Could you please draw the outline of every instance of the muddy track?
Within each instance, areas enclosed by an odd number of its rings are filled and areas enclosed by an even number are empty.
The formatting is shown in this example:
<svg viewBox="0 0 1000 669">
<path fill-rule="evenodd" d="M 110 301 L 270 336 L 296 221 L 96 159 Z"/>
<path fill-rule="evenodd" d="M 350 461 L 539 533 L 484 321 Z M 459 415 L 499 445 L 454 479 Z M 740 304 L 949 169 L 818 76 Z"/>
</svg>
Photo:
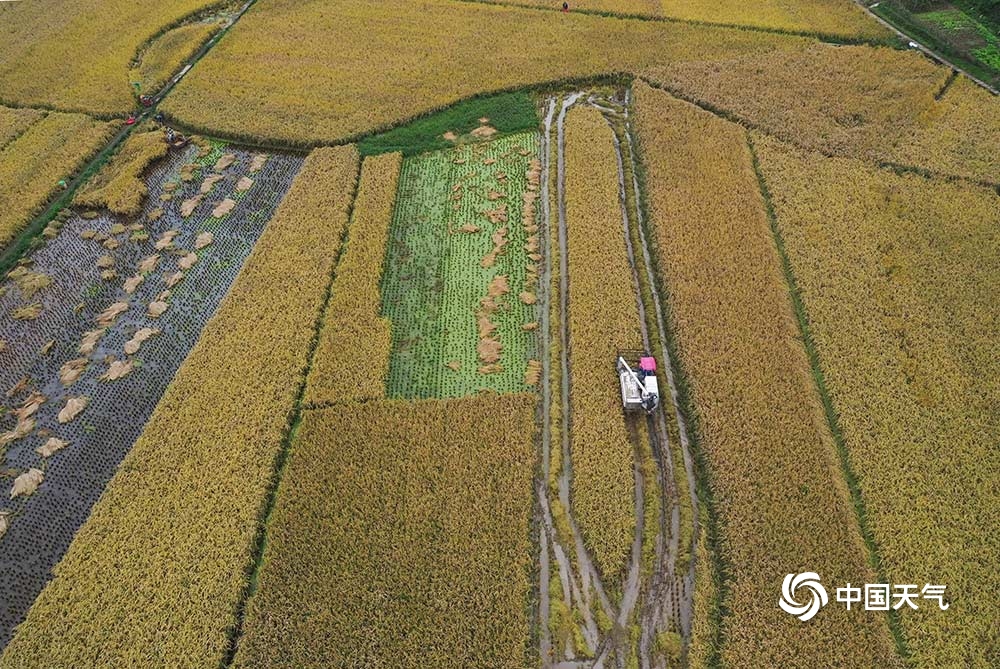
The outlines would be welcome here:
<svg viewBox="0 0 1000 669">
<path fill-rule="evenodd" d="M 647 420 L 648 445 L 640 443 L 640 419 L 628 421 L 637 456 L 634 466 L 634 498 L 636 520 L 632 546 L 619 602 L 611 602 L 572 513 L 570 486 L 572 480 L 570 387 L 572 370 L 567 323 L 569 302 L 567 225 L 565 191 L 565 115 L 573 105 L 583 104 L 596 108 L 609 120 L 616 148 L 621 215 L 632 272 L 644 346 L 652 351 L 652 341 L 645 323 L 648 306 L 642 298 L 639 266 L 632 243 L 632 226 L 640 223 L 629 218 L 628 195 L 633 195 L 638 204 L 638 184 L 627 184 L 622 142 L 627 130 L 627 108 L 586 93 L 575 93 L 560 100 L 548 99 L 545 109 L 542 170 L 541 217 L 547 251 L 545 260 L 542 327 L 543 334 L 542 431 L 542 478 L 537 485 L 540 519 L 540 597 L 539 612 L 542 667 L 623 667 L 636 655 L 644 668 L 653 666 L 653 645 L 660 631 L 678 630 L 686 635 L 689 626 L 679 619 L 687 608 L 677 604 L 691 589 L 678 582 L 673 569 L 679 552 L 680 514 L 672 461 L 668 453 L 666 416 L 662 410 Z M 553 639 L 548 624 L 554 603 L 548 586 L 553 567 L 558 570 L 563 610 L 578 614 L 570 623 L 595 655 L 582 660 L 567 639 Z M 553 446 L 560 449 L 562 467 L 558 476 L 558 500 L 564 512 L 569 536 L 561 536 L 553 519 L 548 478 Z M 559 308 L 560 382 L 556 390 L 551 382 L 551 308 Z M 560 443 L 552 444 L 552 392 L 559 392 L 562 409 Z M 644 480 L 638 454 L 648 446 L 656 463 L 656 479 Z M 552 239 L 554 222 L 559 254 L 558 295 L 552 295 Z M 643 565 L 643 549 L 649 522 L 655 526 L 654 563 Z M 659 517 L 646 518 L 647 495 L 659 495 Z M 593 609 L 595 603 L 613 629 L 604 631 L 595 624 Z M 639 624 L 639 648 L 633 648 L 629 631 Z M 551 185 L 553 162 L 555 171 L 555 211 L 553 216 Z M 643 248 L 643 256 L 648 270 L 648 250 Z M 660 322 L 659 303 L 652 305 Z M 644 565 L 652 569 L 652 574 L 643 574 Z M 564 642 L 569 643 L 564 652 L 557 652 Z"/>
<path fill-rule="evenodd" d="M 663 404 L 655 416 L 654 451 L 662 476 L 664 496 L 669 493 L 671 500 L 669 546 L 657 545 L 657 560 L 659 567 L 655 572 L 643 612 L 641 648 L 646 658 L 654 640 L 658 622 L 665 629 L 675 628 L 685 642 L 690 638 L 695 566 L 694 547 L 700 533 L 694 464 L 686 422 L 679 409 L 678 393 L 673 371 L 673 363 L 666 345 L 667 340 L 665 321 L 654 275 L 649 244 L 646 237 L 638 178 L 636 153 L 630 118 L 631 90 L 626 93 L 622 128 L 632 172 L 631 189 L 635 204 L 636 219 L 633 223 L 642 251 L 642 264 L 649 290 L 660 346 L 660 351 L 652 351 L 661 357 L 661 368 L 669 386 L 678 432 L 678 444 L 671 444 L 675 448 L 679 447 L 683 462 L 686 490 L 676 490 L 677 473 L 670 455 L 665 409 Z M 687 495 L 692 511 L 691 545 L 684 547 L 690 557 L 687 569 L 678 574 L 675 565 L 679 550 L 680 526 L 679 495 Z M 638 269 L 634 255 L 630 259 L 638 286 Z M 627 187 L 622 170 L 622 188 Z M 617 144 L 620 162 L 622 146 Z M 644 338 L 647 333 L 644 320 Z"/>
</svg>

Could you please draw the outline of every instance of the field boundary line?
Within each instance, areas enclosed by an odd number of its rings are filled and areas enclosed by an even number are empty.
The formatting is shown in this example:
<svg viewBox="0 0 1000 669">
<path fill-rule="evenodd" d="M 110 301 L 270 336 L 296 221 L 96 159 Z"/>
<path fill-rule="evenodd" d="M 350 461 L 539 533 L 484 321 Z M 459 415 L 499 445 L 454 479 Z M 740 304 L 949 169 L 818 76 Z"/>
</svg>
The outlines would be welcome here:
<svg viewBox="0 0 1000 669">
<path fill-rule="evenodd" d="M 354 208 L 360 184 L 362 159 L 358 158 L 354 183 L 347 215 L 347 222 L 342 233 L 339 247 L 328 278 L 323 300 L 313 324 L 313 331 L 307 355 L 307 364 L 300 377 L 287 430 L 275 459 L 272 477 L 258 521 L 258 526 L 251 554 L 251 564 L 246 573 L 247 581 L 236 607 L 235 622 L 231 630 L 228 649 L 220 664 L 221 669 L 232 666 L 244 631 L 247 607 L 257 589 L 259 575 L 267 542 L 267 531 L 271 516 L 276 503 L 278 491 L 288 461 L 291 445 L 299 429 L 306 409 L 303 404 L 307 379 L 312 368 L 333 290 L 339 264 L 344 255 L 354 213 Z"/>
<path fill-rule="evenodd" d="M 707 21 L 694 19 L 685 19 L 677 17 L 648 15 L 604 10 L 573 8 L 570 13 L 629 21 L 642 21 L 679 24 L 705 28 L 727 29 L 781 35 L 790 37 L 809 38 L 826 43 L 841 45 L 863 45 L 896 48 L 892 40 L 881 41 L 874 39 L 841 35 L 819 31 L 800 31 L 778 28 L 745 24 Z M 518 2 L 514 0 L 498 0 L 494 2 L 487 0 L 451 0 L 457 2 L 503 7 L 509 7 L 527 10 L 554 13 L 562 13 L 559 7 L 546 7 Z"/>
<path fill-rule="evenodd" d="M 836 158 L 856 160 L 865 164 L 872 165 L 879 169 L 892 171 L 898 174 L 904 173 L 916 175 L 929 179 L 939 179 L 951 182 L 967 183 L 976 186 L 996 190 L 1000 196 L 1000 182 L 996 182 L 939 171 L 919 166 L 867 158 L 851 155 L 843 155 L 803 145 L 798 142 L 784 138 L 740 115 L 689 95 L 671 86 L 650 78 L 641 73 L 638 78 L 655 88 L 665 92 L 678 99 L 694 105 L 701 109 L 732 123 L 740 125 L 746 129 L 760 132 L 779 141 L 807 152 L 820 154 L 827 158 Z M 456 0 L 460 1 L 479 1 L 477 0 Z"/>
<path fill-rule="evenodd" d="M 330 140 L 319 140 L 290 143 L 262 140 L 252 137 L 214 133 L 208 129 L 186 123 L 164 112 L 172 127 L 207 138 L 230 142 L 247 148 L 303 154 L 315 148 L 353 144 L 359 144 L 364 140 L 431 117 L 461 103 L 516 92 L 534 93 L 542 97 L 548 94 L 605 85 L 630 85 L 636 74 L 623 70 L 612 70 L 599 74 L 576 77 L 559 78 L 486 90 L 462 97 L 401 119 L 387 123 L 369 130 Z M 485 4 L 478 0 L 452 0 L 456 2 L 465 2 Z M 492 137 L 499 138 L 509 133 L 501 133 Z M 531 131 L 530 127 L 516 132 Z"/>
<path fill-rule="evenodd" d="M 849 490 L 859 529 L 868 553 L 868 562 L 881 583 L 889 582 L 885 575 L 879 545 L 870 526 L 868 511 L 839 421 L 839 417 L 829 392 L 822 367 L 818 348 L 812 335 L 808 313 L 786 247 L 778 222 L 771 194 L 761 167 L 752 138 L 748 134 L 747 141 L 760 193 L 765 205 L 774 243 L 780 259 L 781 267 L 787 286 L 799 332 L 808 357 L 812 376 L 821 400 L 828 427 L 833 437 L 845 482 Z M 891 608 L 887 613 L 887 621 L 898 654 L 908 666 L 912 657 L 898 611 Z"/>
</svg>

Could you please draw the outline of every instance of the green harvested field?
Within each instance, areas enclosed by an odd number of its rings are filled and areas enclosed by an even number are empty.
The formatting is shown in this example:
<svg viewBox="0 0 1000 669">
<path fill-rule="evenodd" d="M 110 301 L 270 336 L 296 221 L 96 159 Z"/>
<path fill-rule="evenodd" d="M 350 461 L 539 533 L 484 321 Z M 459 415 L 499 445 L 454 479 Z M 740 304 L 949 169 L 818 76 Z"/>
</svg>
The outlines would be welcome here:
<svg viewBox="0 0 1000 669">
<path fill-rule="evenodd" d="M 486 389 L 502 392 L 525 391 L 524 377 L 528 359 L 535 355 L 536 335 L 522 327 L 536 320 L 536 308 L 525 304 L 518 298 L 525 288 L 529 258 L 525 246 L 529 237 L 522 224 L 523 198 L 527 184 L 526 173 L 539 148 L 535 133 L 518 133 L 490 142 L 465 145 L 404 159 L 382 287 L 383 314 L 392 320 L 393 344 L 387 388 L 387 396 L 410 398 L 458 397 Z M 502 350 L 499 362 L 503 370 L 483 375 L 477 352 L 479 333 L 476 313 L 494 278 L 507 276 L 509 292 L 498 300 L 500 308 L 491 316 Z M 492 267 L 482 267 L 482 260 L 494 247 L 493 234 L 506 227 L 507 243 Z M 506 204 L 507 221 L 492 222 L 484 212 L 498 209 Z"/>
</svg>

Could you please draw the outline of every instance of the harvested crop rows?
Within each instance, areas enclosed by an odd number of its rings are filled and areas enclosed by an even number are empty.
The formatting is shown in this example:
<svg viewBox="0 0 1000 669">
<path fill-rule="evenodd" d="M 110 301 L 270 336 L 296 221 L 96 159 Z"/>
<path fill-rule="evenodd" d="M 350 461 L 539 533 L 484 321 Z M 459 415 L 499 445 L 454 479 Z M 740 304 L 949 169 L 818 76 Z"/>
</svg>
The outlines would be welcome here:
<svg viewBox="0 0 1000 669">
<path fill-rule="evenodd" d="M 56 569 L 56 577 L 38 597 L 25 622 L 0 659 L 4 665 L 93 666 L 99 653 L 102 662 L 119 665 L 169 664 L 175 666 L 218 664 L 226 653 L 236 605 L 246 584 L 245 571 L 277 455 L 281 448 L 309 356 L 314 329 L 339 249 L 357 176 L 358 155 L 352 146 L 318 150 L 309 156 L 216 313 L 172 381 L 144 429 Z"/>
<path fill-rule="evenodd" d="M 1000 364 L 995 347 L 1000 301 L 995 285 L 1000 272 L 1000 198 L 995 191 L 958 182 L 896 174 L 847 159 L 830 159 L 755 136 L 754 142 L 774 202 L 778 224 L 801 292 L 822 370 L 857 477 L 888 581 L 898 583 L 946 583 L 950 610 L 942 612 L 935 601 L 918 600 L 919 610 L 902 609 L 901 622 L 916 661 L 921 666 L 987 667 L 999 660 L 998 609 L 993 593 L 1000 585 L 995 566 L 1000 550 L 1000 504 L 996 484 L 1000 461 L 995 445 L 1000 437 L 996 416 L 1000 400 Z"/>
<path fill-rule="evenodd" d="M 532 179 L 537 180 L 535 133 L 519 133 L 496 140 L 429 153 L 404 160 L 382 287 L 383 314 L 392 321 L 393 346 L 387 389 L 389 397 L 459 397 L 484 389 L 516 393 L 527 388 L 528 361 L 535 355 L 536 297 L 538 242 L 534 213 Z"/>
<path fill-rule="evenodd" d="M 261 158 L 246 152 L 232 152 L 235 162 L 220 173 L 210 197 L 222 199 L 247 174 L 263 183 L 242 194 L 238 207 L 224 219 L 214 218 L 207 204 L 185 219 L 179 212 L 182 199 L 200 190 L 203 179 L 181 180 L 180 174 L 197 156 L 193 146 L 155 167 L 145 180 L 153 194 L 140 215 L 128 218 L 103 213 L 95 218 L 69 217 L 51 240 L 13 273 L 0 300 L 0 339 L 6 344 L 0 352 L 0 389 L 7 393 L 3 406 L 11 412 L 0 424 L 5 455 L 2 483 L 7 488 L 23 473 L 37 468 L 45 477 L 37 491 L 4 504 L 8 525 L 0 559 L 0 588 L 5 594 L 0 615 L 3 644 L 49 578 L 49 570 L 59 561 L 148 419 L 163 392 L 228 289 L 302 161 L 274 155 L 251 175 L 252 165 Z M 39 311 L 33 319 L 18 320 L 16 315 L 33 306 Z M 74 407 L 83 405 L 82 412 L 67 420 Z M 210 173 L 211 163 L 193 174 Z M 112 163 L 107 172 L 120 173 Z"/>
<path fill-rule="evenodd" d="M 246 629 L 234 664 L 239 667 L 306 666 L 523 667 L 534 652 L 530 647 L 529 601 L 531 482 L 534 461 L 535 399 L 532 395 L 485 395 L 473 398 L 415 401 L 385 400 L 307 411 L 295 441 L 269 526 L 267 547 L 257 591 L 249 607 Z"/>
</svg>

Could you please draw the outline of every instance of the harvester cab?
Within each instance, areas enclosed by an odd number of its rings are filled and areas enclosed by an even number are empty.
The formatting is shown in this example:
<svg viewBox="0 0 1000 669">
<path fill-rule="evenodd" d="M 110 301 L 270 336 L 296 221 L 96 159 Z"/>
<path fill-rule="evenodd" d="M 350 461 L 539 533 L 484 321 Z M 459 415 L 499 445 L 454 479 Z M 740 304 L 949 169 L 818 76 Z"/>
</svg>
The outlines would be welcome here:
<svg viewBox="0 0 1000 669">
<path fill-rule="evenodd" d="M 634 412 L 643 411 L 649 415 L 659 406 L 658 382 L 656 376 L 656 363 L 655 358 L 644 353 L 635 354 L 619 353 L 616 364 L 616 370 L 619 376 L 623 408 L 627 412 Z M 635 370 L 630 361 L 635 365 Z"/>
</svg>

